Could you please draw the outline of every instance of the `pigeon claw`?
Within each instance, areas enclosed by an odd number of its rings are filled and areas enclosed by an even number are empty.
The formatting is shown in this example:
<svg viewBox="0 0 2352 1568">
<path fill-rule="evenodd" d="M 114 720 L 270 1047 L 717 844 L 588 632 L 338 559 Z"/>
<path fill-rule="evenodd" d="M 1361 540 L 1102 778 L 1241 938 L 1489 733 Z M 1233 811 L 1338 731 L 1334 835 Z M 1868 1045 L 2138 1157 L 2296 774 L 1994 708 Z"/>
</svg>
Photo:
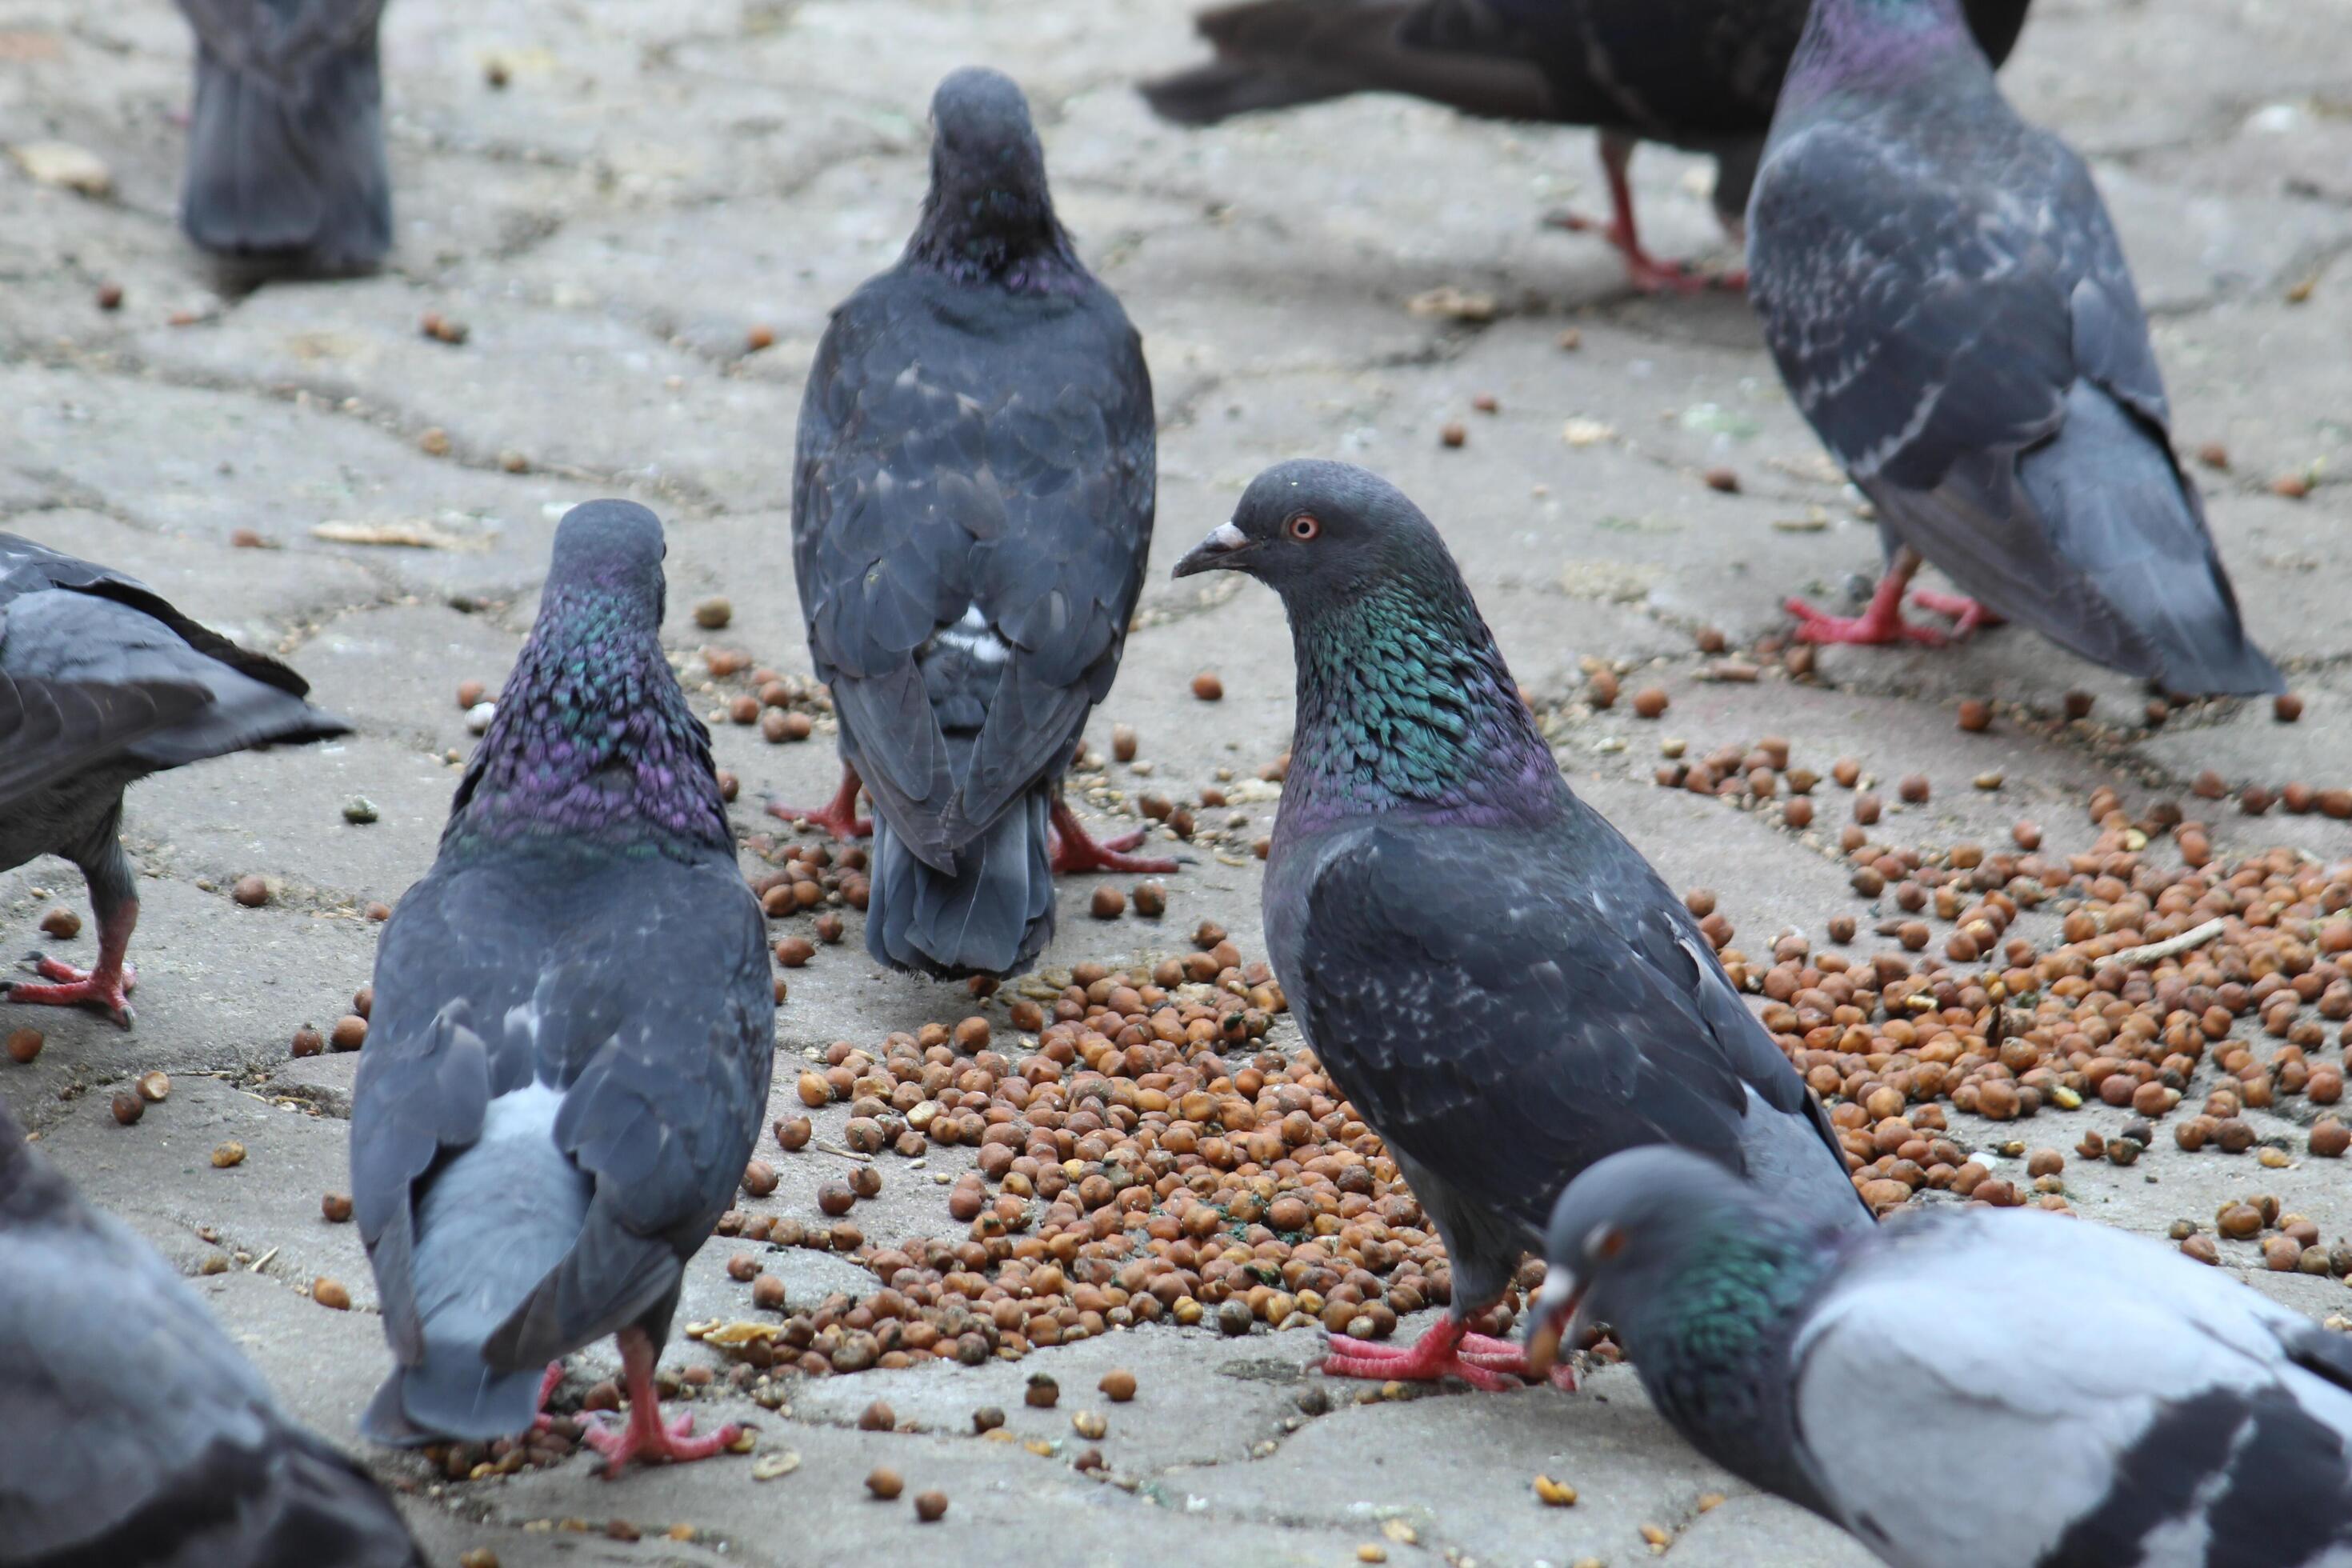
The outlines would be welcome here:
<svg viewBox="0 0 2352 1568">
<path fill-rule="evenodd" d="M 664 1421 L 656 1404 L 633 1405 L 626 1419 L 602 1415 L 583 1432 L 583 1440 L 606 1458 L 605 1479 L 617 1479 L 632 1461 L 688 1462 L 709 1458 L 722 1451 L 740 1438 L 742 1427 L 730 1422 L 704 1436 L 693 1436 L 694 1416 L 687 1413 Z"/>
<path fill-rule="evenodd" d="M 805 823 L 827 831 L 837 842 L 873 835 L 873 820 L 856 816 L 856 807 L 863 782 L 855 768 L 844 763 L 842 785 L 831 801 L 822 807 L 813 809 L 789 805 L 772 801 L 765 804 L 768 814 L 790 823 Z"/>
<path fill-rule="evenodd" d="M 1903 620 L 1898 602 L 1882 605 L 1876 599 L 1862 616 L 1831 616 L 1797 598 L 1784 600 L 1784 608 L 1800 620 L 1794 633 L 1800 640 L 1819 644 L 1885 645 L 1907 639 L 1929 647 L 1940 647 L 1949 640 L 1943 632 L 1930 627 L 1913 626 Z"/>
<path fill-rule="evenodd" d="M 1409 1346 L 1377 1343 L 1339 1335 L 1330 1336 L 1323 1370 L 1327 1375 L 1392 1381 L 1435 1381 L 1453 1375 L 1487 1393 L 1507 1391 L 1531 1376 L 1523 1350 L 1507 1342 L 1469 1332 L 1449 1314 Z"/>
<path fill-rule="evenodd" d="M 1173 858 L 1138 856 L 1127 853 L 1142 844 L 1149 830 L 1139 829 L 1100 842 L 1094 840 L 1064 802 L 1056 800 L 1052 807 L 1052 868 L 1056 875 L 1089 871 L 1111 871 L 1131 873 L 1170 873 L 1177 870 L 1180 863 Z"/>
<path fill-rule="evenodd" d="M 105 1011 L 115 1024 L 128 1030 L 136 1019 L 127 995 L 136 984 L 136 968 L 126 964 L 109 974 L 102 964 L 98 971 L 84 971 L 45 955 L 35 954 L 36 970 L 52 984 L 0 982 L 0 998 L 19 1004 L 92 1006 Z"/>
<path fill-rule="evenodd" d="M 1910 603 L 1920 609 L 1952 617 L 1956 621 L 1953 637 L 1964 637 L 1977 628 L 2002 626 L 2003 618 L 1975 599 L 1960 595 L 1951 595 L 1923 589 L 1910 594 Z"/>
</svg>

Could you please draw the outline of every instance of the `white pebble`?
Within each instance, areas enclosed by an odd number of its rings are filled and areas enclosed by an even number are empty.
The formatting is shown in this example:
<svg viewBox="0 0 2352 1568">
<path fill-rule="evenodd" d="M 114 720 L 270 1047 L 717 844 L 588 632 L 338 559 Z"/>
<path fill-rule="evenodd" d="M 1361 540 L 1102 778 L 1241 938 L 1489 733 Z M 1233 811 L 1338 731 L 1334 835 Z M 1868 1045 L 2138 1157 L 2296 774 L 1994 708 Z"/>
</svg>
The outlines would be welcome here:
<svg viewBox="0 0 2352 1568">
<path fill-rule="evenodd" d="M 478 735 L 485 733 L 489 727 L 496 713 L 496 704 L 488 700 L 477 704 L 467 711 L 466 721 L 469 731 Z"/>
</svg>

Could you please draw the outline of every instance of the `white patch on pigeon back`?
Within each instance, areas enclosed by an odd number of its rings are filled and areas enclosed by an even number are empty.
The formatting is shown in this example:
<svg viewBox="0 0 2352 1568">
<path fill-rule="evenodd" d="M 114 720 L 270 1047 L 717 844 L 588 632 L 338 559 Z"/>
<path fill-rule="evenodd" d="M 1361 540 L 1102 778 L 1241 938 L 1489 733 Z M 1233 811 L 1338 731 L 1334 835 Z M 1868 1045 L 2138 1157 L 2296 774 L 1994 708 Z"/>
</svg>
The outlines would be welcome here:
<svg viewBox="0 0 2352 1568">
<path fill-rule="evenodd" d="M 978 605 L 973 604 L 958 622 L 937 632 L 931 640 L 934 647 L 950 648 L 965 653 L 977 662 L 985 665 L 1003 664 L 1009 657 L 1010 647 L 995 632 Z"/>
<path fill-rule="evenodd" d="M 492 1098 L 487 1108 L 479 1145 L 523 1139 L 535 1136 L 553 1142 L 553 1130 L 564 1100 L 563 1092 L 548 1084 L 535 1080 L 522 1088 Z M 530 1026 L 536 1030 L 536 1016 L 530 1020 Z"/>
</svg>

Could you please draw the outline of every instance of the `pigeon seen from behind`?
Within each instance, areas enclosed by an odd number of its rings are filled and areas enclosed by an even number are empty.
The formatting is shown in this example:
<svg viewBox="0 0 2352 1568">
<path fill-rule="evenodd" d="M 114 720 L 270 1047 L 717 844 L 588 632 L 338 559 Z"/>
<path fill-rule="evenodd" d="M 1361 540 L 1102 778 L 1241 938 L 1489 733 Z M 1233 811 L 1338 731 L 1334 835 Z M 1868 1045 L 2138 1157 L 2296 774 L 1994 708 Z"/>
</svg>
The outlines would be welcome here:
<svg viewBox="0 0 2352 1568">
<path fill-rule="evenodd" d="M 1528 1322 L 1532 1365 L 1545 1364 L 1579 1324 L 1608 1322 L 1659 1411 L 1699 1449 L 1743 1478 L 1832 1520 L 1899 1568 L 2345 1568 L 2352 1554 L 2352 1342 L 2150 1239 L 2039 1210 L 1955 1208 L 1900 1215 L 1874 1232 L 1827 1230 L 1680 1149 L 1650 1148 L 1617 1154 L 1580 1175 L 1560 1198 L 1549 1229 L 1547 1279 Z M 1964 1476 L 1968 1485 L 1923 1484 L 1923 1478 Z"/>
<path fill-rule="evenodd" d="M 59 1172 L 33 1149 L 5 1104 L 0 1102 L 0 1568 L 136 1564 L 147 1568 L 425 1568 L 394 1506 L 355 1462 L 289 1419 L 188 1284 L 128 1227 L 90 1207 Z"/>
<path fill-rule="evenodd" d="M 607 500 L 574 507 L 560 525 L 538 618 L 457 794 L 434 868 L 402 898 L 379 942 L 369 1041 L 353 1089 L 352 1191 L 396 1365 L 363 1416 L 366 1436 L 393 1445 L 522 1433 L 561 1373 L 551 1363 L 606 1335 L 617 1335 L 630 1406 L 626 1423 L 587 1434 L 617 1473 L 630 1458 L 701 1458 L 734 1439 L 736 1427 L 693 1438 L 691 1415 L 663 1423 L 652 1374 L 680 1292 L 683 1270 L 737 1189 L 758 1130 L 772 1068 L 774 998 L 760 908 L 740 872 L 705 731 L 678 688 L 656 637 L 665 603 L 661 524 L 642 506 Z"/>
<path fill-rule="evenodd" d="M 151 773 L 247 749 L 328 739 L 349 732 L 349 724 L 303 701 L 309 686 L 293 669 L 205 628 L 132 577 L 0 532 L 0 870 L 47 854 L 72 860 L 87 879 L 100 944 L 98 963 L 86 972 L 47 957 L 37 960 L 46 984 L 0 982 L 0 997 L 16 1003 L 92 1005 L 128 1028 L 136 972 L 124 959 L 139 910 L 133 871 L 120 842 L 125 789 Z"/>
<path fill-rule="evenodd" d="M 195 100 L 190 115 L 188 167 L 182 204 L 182 226 L 198 247 L 239 263 L 297 273 L 335 275 L 366 271 L 380 262 L 393 242 L 390 184 L 383 126 L 377 34 L 384 0 L 176 0 L 196 36 Z"/>
<path fill-rule="evenodd" d="M 1163 118 L 1191 126 L 1366 91 L 1406 93 L 1484 118 L 1596 126 L 1613 211 L 1606 225 L 1577 216 L 1555 219 L 1568 228 L 1601 228 L 1624 258 L 1630 280 L 1639 289 L 1695 289 L 1711 281 L 1696 269 L 1651 257 L 1639 240 L 1627 171 L 1636 143 L 1650 140 L 1714 155 L 1717 168 L 1712 201 L 1727 232 L 1738 234 L 1757 161 L 1786 68 L 1805 21 L 1809 0 L 1249 0 L 1201 13 L 1195 27 L 1216 51 L 1211 62 L 1143 84 L 1145 97 Z M 1994 61 L 2005 58 L 2021 26 L 2029 0 L 1967 0 L 1969 21 Z"/>
<path fill-rule="evenodd" d="M 1554 1197 L 1574 1174 L 1617 1150 L 1662 1142 L 1697 1151 L 1748 1177 L 1771 1205 L 1830 1226 L 1857 1229 L 1871 1223 L 1825 1115 L 1723 970 L 1692 915 L 1631 845 L 1567 786 L 1444 542 L 1411 500 L 1374 474 L 1338 463 L 1297 460 L 1269 468 L 1251 484 L 1234 516 L 1178 564 L 1178 575 L 1218 568 L 1249 573 L 1281 594 L 1291 627 L 1298 677 L 1294 739 L 1263 895 L 1271 961 L 1305 1035 L 1334 1082 L 1383 1141 L 1444 1242 L 1453 1270 L 1450 1315 L 1410 1350 L 1336 1339 L 1327 1371 L 1388 1379 L 1457 1374 L 1487 1388 L 1525 1364 L 1515 1347 L 1465 1332 L 1467 1321 L 1504 1296 L 1522 1253 L 1539 1247 Z"/>
<path fill-rule="evenodd" d="M 2282 690 L 2279 671 L 2248 638 L 2195 489 L 2172 454 L 2166 397 L 2135 286 L 2109 217 L 2082 159 L 2055 137 L 2021 121 L 2006 101 L 1951 0 L 1819 0 L 1788 78 L 1749 211 L 1750 289 L 1778 366 L 1801 413 L 1874 507 L 1891 564 L 1864 616 L 1836 618 L 1791 599 L 1801 637 L 1836 642 L 1944 641 L 1944 633 L 1904 622 L 1904 592 L 1924 557 L 1972 597 L 1915 595 L 1915 603 L 1957 616 L 1961 633 L 1997 617 L 2021 621 L 2074 653 L 2187 695 Z"/>
<path fill-rule="evenodd" d="M 774 814 L 875 838 L 866 942 L 877 962 L 946 977 L 1016 973 L 1032 963 L 1054 931 L 1054 873 L 1078 870 L 1171 870 L 1174 861 L 1128 855 L 1143 835 L 1096 845 L 1063 800 L 1061 783 L 1091 709 L 1109 692 L 1141 585 L 1155 510 L 1156 427 L 1150 384 L 1139 337 L 1114 296 L 1087 271 L 1055 216 L 1027 104 L 1017 85 L 995 71 L 968 68 L 946 77 L 934 94 L 931 184 L 918 226 L 898 265 L 866 282 L 835 311 L 812 370 L 799 417 L 793 548 L 813 660 L 838 711 L 845 779 L 835 801 L 819 810 L 772 805 Z M 860 784 L 876 804 L 872 824 L 854 817 Z"/>
</svg>

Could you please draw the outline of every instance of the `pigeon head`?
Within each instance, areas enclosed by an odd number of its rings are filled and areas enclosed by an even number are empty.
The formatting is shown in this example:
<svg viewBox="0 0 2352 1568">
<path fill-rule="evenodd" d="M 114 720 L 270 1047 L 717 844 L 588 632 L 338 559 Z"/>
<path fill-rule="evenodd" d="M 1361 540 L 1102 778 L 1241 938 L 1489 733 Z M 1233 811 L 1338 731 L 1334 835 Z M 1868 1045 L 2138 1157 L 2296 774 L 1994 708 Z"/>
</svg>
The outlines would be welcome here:
<svg viewBox="0 0 2352 1568">
<path fill-rule="evenodd" d="M 1042 152 L 1022 89 L 1004 74 L 983 68 L 964 68 L 944 78 L 932 98 L 931 180 L 921 219 L 908 250 L 915 259 L 968 280 L 992 279 L 1024 290 L 1039 291 L 1076 265 L 1054 210 Z"/>
<path fill-rule="evenodd" d="M 599 500 L 572 508 L 558 527 L 550 570 L 533 630 L 499 696 L 495 714 L 454 801 L 444 844 L 498 846 L 522 840 L 689 854 L 731 844 L 706 730 L 686 701 L 658 640 L 666 597 L 663 529 L 652 511 L 632 502 Z"/>
<path fill-rule="evenodd" d="M 1429 519 L 1394 486 L 1364 469 L 1335 462 L 1301 460 L 1270 468 L 1249 486 L 1234 515 L 1177 563 L 1176 576 L 1229 569 L 1257 577 L 1281 595 L 1290 622 L 1298 672 L 1292 760 L 1275 838 L 1277 851 L 1292 833 L 1338 816 L 1415 808 L 1456 820 L 1532 819 L 1560 808 L 1566 788 L 1458 569 Z"/>
<path fill-rule="evenodd" d="M 1547 1277 L 1528 1317 L 1528 1334 L 1530 1367 L 1545 1373 L 1586 1323 L 1606 1321 L 1624 1336 L 1651 1321 L 1650 1306 L 1666 1299 L 1687 1299 L 1687 1279 L 1728 1263 L 1727 1237 L 1774 1237 L 1783 1228 L 1740 1177 L 1706 1156 L 1672 1145 L 1648 1145 L 1617 1152 L 1590 1167 L 1568 1185 L 1555 1205 L 1546 1237 Z"/>
<path fill-rule="evenodd" d="M 1891 95 L 1905 95 L 1919 74 L 1956 67 L 1966 74 L 1990 69 L 1960 9 L 1959 0 L 1819 0 L 1811 8 L 1784 82 L 1782 108 L 1808 106 L 1827 94 L 1858 89 Z"/>
</svg>

